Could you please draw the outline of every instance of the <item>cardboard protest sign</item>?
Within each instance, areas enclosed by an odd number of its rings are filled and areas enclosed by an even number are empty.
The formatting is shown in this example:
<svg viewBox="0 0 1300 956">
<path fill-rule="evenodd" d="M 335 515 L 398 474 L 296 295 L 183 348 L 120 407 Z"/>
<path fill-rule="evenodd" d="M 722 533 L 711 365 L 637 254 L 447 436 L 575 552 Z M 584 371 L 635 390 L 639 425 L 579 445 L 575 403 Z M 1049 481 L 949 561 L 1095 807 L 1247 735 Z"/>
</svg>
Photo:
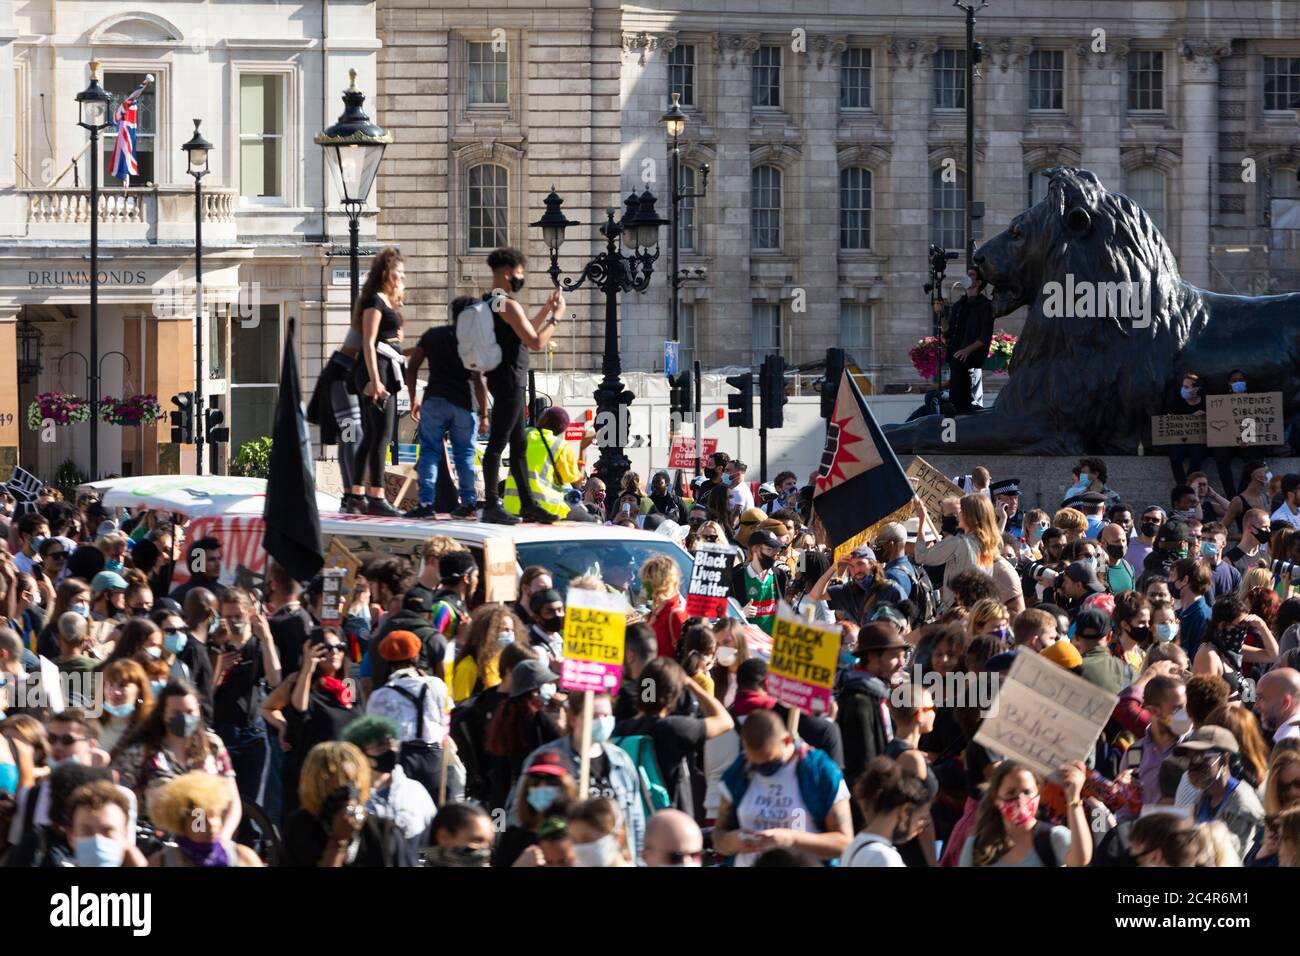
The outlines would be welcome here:
<svg viewBox="0 0 1300 956">
<path fill-rule="evenodd" d="M 1206 417 L 1202 415 L 1152 415 L 1151 420 L 1152 444 L 1156 446 L 1184 444 L 1204 444 L 1206 440 Z"/>
<path fill-rule="evenodd" d="M 934 521 L 941 512 L 941 503 L 947 497 L 962 497 L 963 491 L 946 476 L 919 456 L 915 456 L 905 471 L 908 478 L 916 479 L 915 490 L 916 496 L 921 500 Z"/>
<path fill-rule="evenodd" d="M 788 606 L 781 603 L 773 626 L 771 655 L 769 660 L 768 693 L 779 702 L 813 716 L 827 715 L 830 710 L 831 694 L 841 642 L 841 632 L 838 627 L 830 628 L 814 625 L 798 618 Z"/>
<path fill-rule="evenodd" d="M 1073 674 L 1034 652 L 1021 648 L 978 730 L 975 741 L 1008 758 L 1019 760 L 1044 776 L 1054 773 L 1066 763 L 1087 758 L 1113 710 L 1118 697 Z"/>
<path fill-rule="evenodd" d="M 674 468 L 693 469 L 695 465 L 695 442 L 692 436 L 676 436 L 672 439 L 667 467 Z M 700 457 L 707 459 L 716 452 L 718 442 L 717 438 L 706 438 L 701 441 L 702 452 Z"/>
<path fill-rule="evenodd" d="M 410 464 L 388 465 L 384 475 L 385 495 L 396 509 L 400 511 L 411 510 L 419 504 L 415 466 Z"/>
<path fill-rule="evenodd" d="M 515 545 L 512 539 L 501 537 L 486 537 L 483 542 L 484 565 L 483 574 L 486 602 L 505 602 L 514 601 L 518 595 L 516 572 L 517 563 Z"/>
<path fill-rule="evenodd" d="M 348 574 L 348 568 L 340 567 L 324 567 L 321 572 L 322 582 L 322 600 L 320 621 L 322 625 L 337 625 L 342 619 L 342 608 L 349 592 L 344 588 L 344 582 Z"/>
<path fill-rule="evenodd" d="M 686 612 L 689 617 L 719 618 L 725 615 L 730 588 L 727 579 L 727 572 L 731 562 L 732 547 L 701 542 L 696 547 L 686 602 Z"/>
<path fill-rule="evenodd" d="M 620 683 L 623 657 L 624 638 L 628 608 L 626 598 L 621 594 L 572 588 L 568 592 L 563 636 L 564 642 L 561 687 L 568 691 L 614 692 Z"/>
<path fill-rule="evenodd" d="M 1281 444 L 1283 440 L 1282 392 L 1265 392 L 1206 396 L 1207 445 L 1211 447 L 1261 447 Z"/>
<path fill-rule="evenodd" d="M 354 556 L 350 550 L 337 539 L 331 539 L 327 549 L 323 569 L 342 568 L 345 572 L 341 586 L 346 593 L 351 593 L 355 585 L 356 576 L 361 566 L 361 561 Z"/>
</svg>

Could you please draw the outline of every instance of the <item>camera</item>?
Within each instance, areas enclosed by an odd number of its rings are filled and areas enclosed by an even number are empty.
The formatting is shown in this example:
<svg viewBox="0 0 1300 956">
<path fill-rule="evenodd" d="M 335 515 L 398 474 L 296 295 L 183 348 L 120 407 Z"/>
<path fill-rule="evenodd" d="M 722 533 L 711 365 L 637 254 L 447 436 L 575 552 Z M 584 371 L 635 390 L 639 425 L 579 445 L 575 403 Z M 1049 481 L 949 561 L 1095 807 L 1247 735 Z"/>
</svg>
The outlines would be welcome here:
<svg viewBox="0 0 1300 956">
<path fill-rule="evenodd" d="M 1041 561 L 1035 561 L 1030 564 L 1028 571 L 1029 577 L 1046 587 L 1052 587 L 1058 576 L 1059 572 L 1050 567 L 1048 563 Z"/>
</svg>

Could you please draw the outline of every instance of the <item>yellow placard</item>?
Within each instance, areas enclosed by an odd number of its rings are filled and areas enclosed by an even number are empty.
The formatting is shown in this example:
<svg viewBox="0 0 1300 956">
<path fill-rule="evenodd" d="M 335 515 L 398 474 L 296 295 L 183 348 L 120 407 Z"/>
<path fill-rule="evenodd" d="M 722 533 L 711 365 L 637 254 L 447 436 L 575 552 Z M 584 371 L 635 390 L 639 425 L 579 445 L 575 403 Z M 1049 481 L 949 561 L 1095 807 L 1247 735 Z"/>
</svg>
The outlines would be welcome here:
<svg viewBox="0 0 1300 956">
<path fill-rule="evenodd" d="M 792 611 L 782 604 L 773 627 L 773 639 L 767 686 L 769 694 L 780 702 L 810 715 L 821 716 L 829 713 L 831 697 L 841 642 L 840 628 L 828 628 L 811 624 L 796 617 Z"/>
<path fill-rule="evenodd" d="M 561 687 L 574 691 L 609 691 L 617 687 L 623 660 L 623 651 L 628 607 L 624 595 L 571 588 L 568 593 L 563 636 L 564 642 L 564 657 Z"/>
</svg>

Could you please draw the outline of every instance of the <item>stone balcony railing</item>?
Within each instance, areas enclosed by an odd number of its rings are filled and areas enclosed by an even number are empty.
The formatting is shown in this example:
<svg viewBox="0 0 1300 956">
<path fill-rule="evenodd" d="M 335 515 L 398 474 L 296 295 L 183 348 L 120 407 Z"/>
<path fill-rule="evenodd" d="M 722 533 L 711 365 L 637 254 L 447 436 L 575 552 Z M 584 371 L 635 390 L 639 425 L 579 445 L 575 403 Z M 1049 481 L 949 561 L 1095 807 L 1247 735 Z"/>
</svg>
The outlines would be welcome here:
<svg viewBox="0 0 1300 956">
<path fill-rule="evenodd" d="M 125 189 L 114 187 L 101 190 L 99 196 L 99 238 L 101 242 L 192 243 L 194 238 L 194 188 L 182 186 L 150 186 Z M 39 241 L 86 241 L 92 206 L 88 188 L 35 188 L 22 191 L 27 199 L 27 238 Z M 234 242 L 236 234 L 236 195 L 232 188 L 205 188 L 202 193 L 204 244 Z"/>
</svg>

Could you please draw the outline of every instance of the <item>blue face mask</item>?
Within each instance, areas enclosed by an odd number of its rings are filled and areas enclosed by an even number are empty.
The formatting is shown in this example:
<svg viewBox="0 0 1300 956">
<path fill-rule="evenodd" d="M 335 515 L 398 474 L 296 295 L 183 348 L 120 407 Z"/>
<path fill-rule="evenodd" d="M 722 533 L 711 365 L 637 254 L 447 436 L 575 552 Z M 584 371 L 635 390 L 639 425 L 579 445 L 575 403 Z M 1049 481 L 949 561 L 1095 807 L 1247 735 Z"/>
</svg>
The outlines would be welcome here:
<svg viewBox="0 0 1300 956">
<path fill-rule="evenodd" d="M 534 786 L 527 794 L 527 802 L 532 809 L 539 813 L 544 813 L 556 801 L 561 789 L 557 786 L 544 786 Z"/>
<path fill-rule="evenodd" d="M 116 705 L 105 702 L 103 706 L 104 711 L 114 717 L 123 718 L 131 716 L 135 711 L 137 706 L 136 702 L 131 702 L 124 704 Z"/>
<path fill-rule="evenodd" d="M 543 703 L 548 703 L 554 696 L 556 692 L 556 685 L 553 683 L 543 684 L 539 689 L 539 693 Z"/>
<path fill-rule="evenodd" d="M 208 632 L 209 636 L 215 634 L 220 625 L 220 619 L 215 616 L 208 626 Z"/>
<path fill-rule="evenodd" d="M 1203 541 L 1201 547 L 1201 554 L 1206 557 L 1215 557 L 1218 553 L 1218 546 L 1216 542 L 1210 541 Z"/>
<path fill-rule="evenodd" d="M 598 717 L 593 720 L 591 737 L 593 742 L 598 743 L 603 743 L 611 738 L 615 724 L 615 718 L 611 715 L 607 716 Z"/>
<path fill-rule="evenodd" d="M 90 618 L 91 610 L 89 605 L 85 603 L 77 603 L 70 606 L 70 611 L 79 614 L 88 620 Z"/>
<path fill-rule="evenodd" d="M 1194 395 L 1194 389 L 1185 387 L 1181 387 L 1180 390 L 1180 394 L 1184 401 L 1190 402 Z"/>
<path fill-rule="evenodd" d="M 120 867 L 124 858 L 125 850 L 121 843 L 103 835 L 96 834 L 92 836 L 78 839 L 75 851 L 76 863 L 78 867 L 91 868 Z"/>
<path fill-rule="evenodd" d="M 124 562 L 115 560 L 106 562 L 105 566 L 105 570 L 120 574 L 124 567 Z"/>
<path fill-rule="evenodd" d="M 160 646 L 150 646 L 146 648 L 146 653 L 150 658 L 159 659 L 163 656 L 163 648 Z"/>
<path fill-rule="evenodd" d="M 172 654 L 176 654 L 182 651 L 186 646 L 188 639 L 187 635 L 181 633 L 179 634 L 168 634 L 164 639 L 164 646 L 167 652 Z"/>
<path fill-rule="evenodd" d="M 46 536 L 39 535 L 32 538 L 31 547 L 33 553 L 37 553 L 42 545 L 48 540 Z"/>
<path fill-rule="evenodd" d="M 1239 394 L 1241 393 L 1245 393 L 1247 386 L 1245 381 L 1235 381 L 1229 384 L 1231 392 Z"/>
<path fill-rule="evenodd" d="M 765 777 L 769 777 L 773 776 L 781 770 L 785 763 L 783 759 L 777 759 L 759 764 L 752 765 L 754 770 L 759 774 Z"/>
<path fill-rule="evenodd" d="M 162 680 L 158 680 L 156 681 L 151 681 L 150 686 L 152 693 L 156 698 L 166 686 L 166 681 Z"/>
</svg>

